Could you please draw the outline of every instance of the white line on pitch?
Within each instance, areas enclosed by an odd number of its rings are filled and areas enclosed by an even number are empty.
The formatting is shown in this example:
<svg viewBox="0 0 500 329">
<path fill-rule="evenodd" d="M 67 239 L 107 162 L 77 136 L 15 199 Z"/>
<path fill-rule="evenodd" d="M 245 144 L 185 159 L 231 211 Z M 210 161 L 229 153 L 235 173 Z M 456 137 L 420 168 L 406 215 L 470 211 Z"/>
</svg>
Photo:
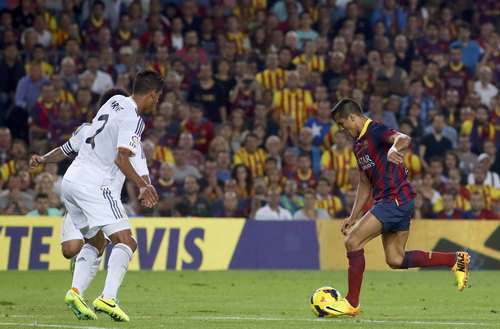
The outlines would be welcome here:
<svg viewBox="0 0 500 329">
<path fill-rule="evenodd" d="M 165 317 L 168 318 L 181 318 L 211 320 L 241 320 L 264 321 L 300 321 L 313 322 L 324 321 L 322 322 L 331 321 L 336 321 L 332 319 L 297 319 L 275 318 L 261 318 L 253 317 L 255 318 L 245 317 Z M 356 320 L 356 322 L 377 323 L 394 323 L 411 324 L 434 325 L 465 325 L 488 326 L 498 326 L 494 324 L 480 323 L 454 322 L 436 322 L 414 321 L 396 321 L 374 320 Z"/>
<path fill-rule="evenodd" d="M 49 324 L 29 323 L 0 323 L 0 326 L 14 326 L 29 327 L 50 328 L 60 328 L 81 329 L 109 329 L 111 328 L 99 327 L 78 326 L 63 325 Z"/>
</svg>

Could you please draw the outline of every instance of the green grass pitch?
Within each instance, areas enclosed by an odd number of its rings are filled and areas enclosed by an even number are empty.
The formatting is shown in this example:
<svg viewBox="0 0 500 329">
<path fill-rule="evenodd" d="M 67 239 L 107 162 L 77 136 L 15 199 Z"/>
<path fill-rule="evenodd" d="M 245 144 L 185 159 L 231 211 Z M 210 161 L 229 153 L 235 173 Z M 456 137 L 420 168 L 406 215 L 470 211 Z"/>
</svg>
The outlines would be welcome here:
<svg viewBox="0 0 500 329">
<path fill-rule="evenodd" d="M 0 272 L 0 328 L 173 328 L 422 328 L 500 328 L 500 271 L 472 271 L 468 286 L 461 294 L 456 288 L 452 271 L 408 271 L 366 272 L 361 298 L 361 312 L 356 318 L 344 317 L 329 319 L 319 319 L 314 316 L 309 307 L 310 296 L 320 286 L 331 285 L 345 295 L 347 288 L 346 271 L 262 271 L 227 271 L 205 272 L 193 271 L 171 272 L 129 272 L 120 291 L 121 308 L 131 317 L 131 323 L 115 323 L 106 315 L 100 315 L 98 321 L 79 321 L 64 303 L 64 296 L 71 283 L 71 272 L 57 271 Z M 101 292 L 106 272 L 101 271 L 85 295 L 91 302 Z"/>
</svg>

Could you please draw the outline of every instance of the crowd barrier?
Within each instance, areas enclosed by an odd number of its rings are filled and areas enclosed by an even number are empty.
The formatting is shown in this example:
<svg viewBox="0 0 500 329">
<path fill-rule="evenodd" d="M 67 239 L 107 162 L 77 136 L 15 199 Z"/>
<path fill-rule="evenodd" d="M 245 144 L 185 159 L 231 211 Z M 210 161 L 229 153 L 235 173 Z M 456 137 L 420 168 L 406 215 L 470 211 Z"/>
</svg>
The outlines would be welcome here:
<svg viewBox="0 0 500 329">
<path fill-rule="evenodd" d="M 138 249 L 130 264 L 129 270 L 216 270 L 239 269 L 347 269 L 347 262 L 343 243 L 344 238 L 340 232 L 340 221 L 256 221 L 240 219 L 195 218 L 130 218 L 132 230 L 138 242 Z M 67 270 L 70 262 L 62 257 L 59 239 L 61 218 L 39 217 L 5 217 L 0 217 L 0 270 Z M 471 267 L 475 269 L 500 269 L 500 221 L 455 221 L 413 220 L 407 249 L 419 249 L 452 252 L 458 250 L 470 251 L 473 260 Z M 370 270 L 389 270 L 385 263 L 381 240 L 377 238 L 365 247 L 366 268 Z M 106 251 L 105 256 L 109 257 L 110 247 Z"/>
</svg>

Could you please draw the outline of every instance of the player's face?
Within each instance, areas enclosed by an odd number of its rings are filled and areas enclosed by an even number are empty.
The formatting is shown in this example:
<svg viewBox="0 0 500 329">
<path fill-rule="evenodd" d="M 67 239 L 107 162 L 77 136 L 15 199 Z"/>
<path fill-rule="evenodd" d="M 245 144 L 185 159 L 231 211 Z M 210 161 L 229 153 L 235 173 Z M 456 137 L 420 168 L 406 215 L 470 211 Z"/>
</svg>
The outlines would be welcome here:
<svg viewBox="0 0 500 329">
<path fill-rule="evenodd" d="M 336 121 L 340 129 L 340 131 L 345 131 L 353 138 L 357 138 L 359 135 L 354 124 L 354 116 L 351 114 L 346 117 L 347 118 L 342 118 L 337 114 L 335 117 L 335 121 Z"/>
</svg>

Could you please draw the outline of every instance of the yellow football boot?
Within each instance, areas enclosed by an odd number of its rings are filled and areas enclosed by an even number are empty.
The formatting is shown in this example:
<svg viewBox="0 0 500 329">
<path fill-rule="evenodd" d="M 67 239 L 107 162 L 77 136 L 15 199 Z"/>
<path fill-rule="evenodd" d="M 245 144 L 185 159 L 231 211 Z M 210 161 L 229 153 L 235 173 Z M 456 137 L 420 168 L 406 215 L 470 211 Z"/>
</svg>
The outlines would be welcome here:
<svg viewBox="0 0 500 329">
<path fill-rule="evenodd" d="M 336 302 L 323 308 L 323 310 L 333 316 L 339 316 L 346 315 L 355 316 L 359 313 L 360 309 L 360 305 L 359 304 L 356 308 L 352 306 L 351 305 L 347 299 L 343 298 Z"/>
<path fill-rule="evenodd" d="M 457 281 L 457 286 L 459 291 L 462 291 L 466 285 L 468 278 L 468 266 L 470 262 L 470 256 L 467 252 L 459 251 L 460 252 L 456 252 L 456 262 L 452 269 L 456 277 Z"/>
<path fill-rule="evenodd" d="M 95 311 L 108 314 L 114 321 L 121 322 L 129 322 L 130 320 L 128 316 L 120 308 L 117 300 L 109 299 L 105 299 L 100 296 L 94 300 L 93 305 Z"/>
<path fill-rule="evenodd" d="M 65 299 L 66 304 L 68 304 L 69 308 L 73 311 L 78 319 L 83 320 L 97 320 L 97 316 L 87 305 L 76 289 L 72 288 L 67 293 Z"/>
</svg>

